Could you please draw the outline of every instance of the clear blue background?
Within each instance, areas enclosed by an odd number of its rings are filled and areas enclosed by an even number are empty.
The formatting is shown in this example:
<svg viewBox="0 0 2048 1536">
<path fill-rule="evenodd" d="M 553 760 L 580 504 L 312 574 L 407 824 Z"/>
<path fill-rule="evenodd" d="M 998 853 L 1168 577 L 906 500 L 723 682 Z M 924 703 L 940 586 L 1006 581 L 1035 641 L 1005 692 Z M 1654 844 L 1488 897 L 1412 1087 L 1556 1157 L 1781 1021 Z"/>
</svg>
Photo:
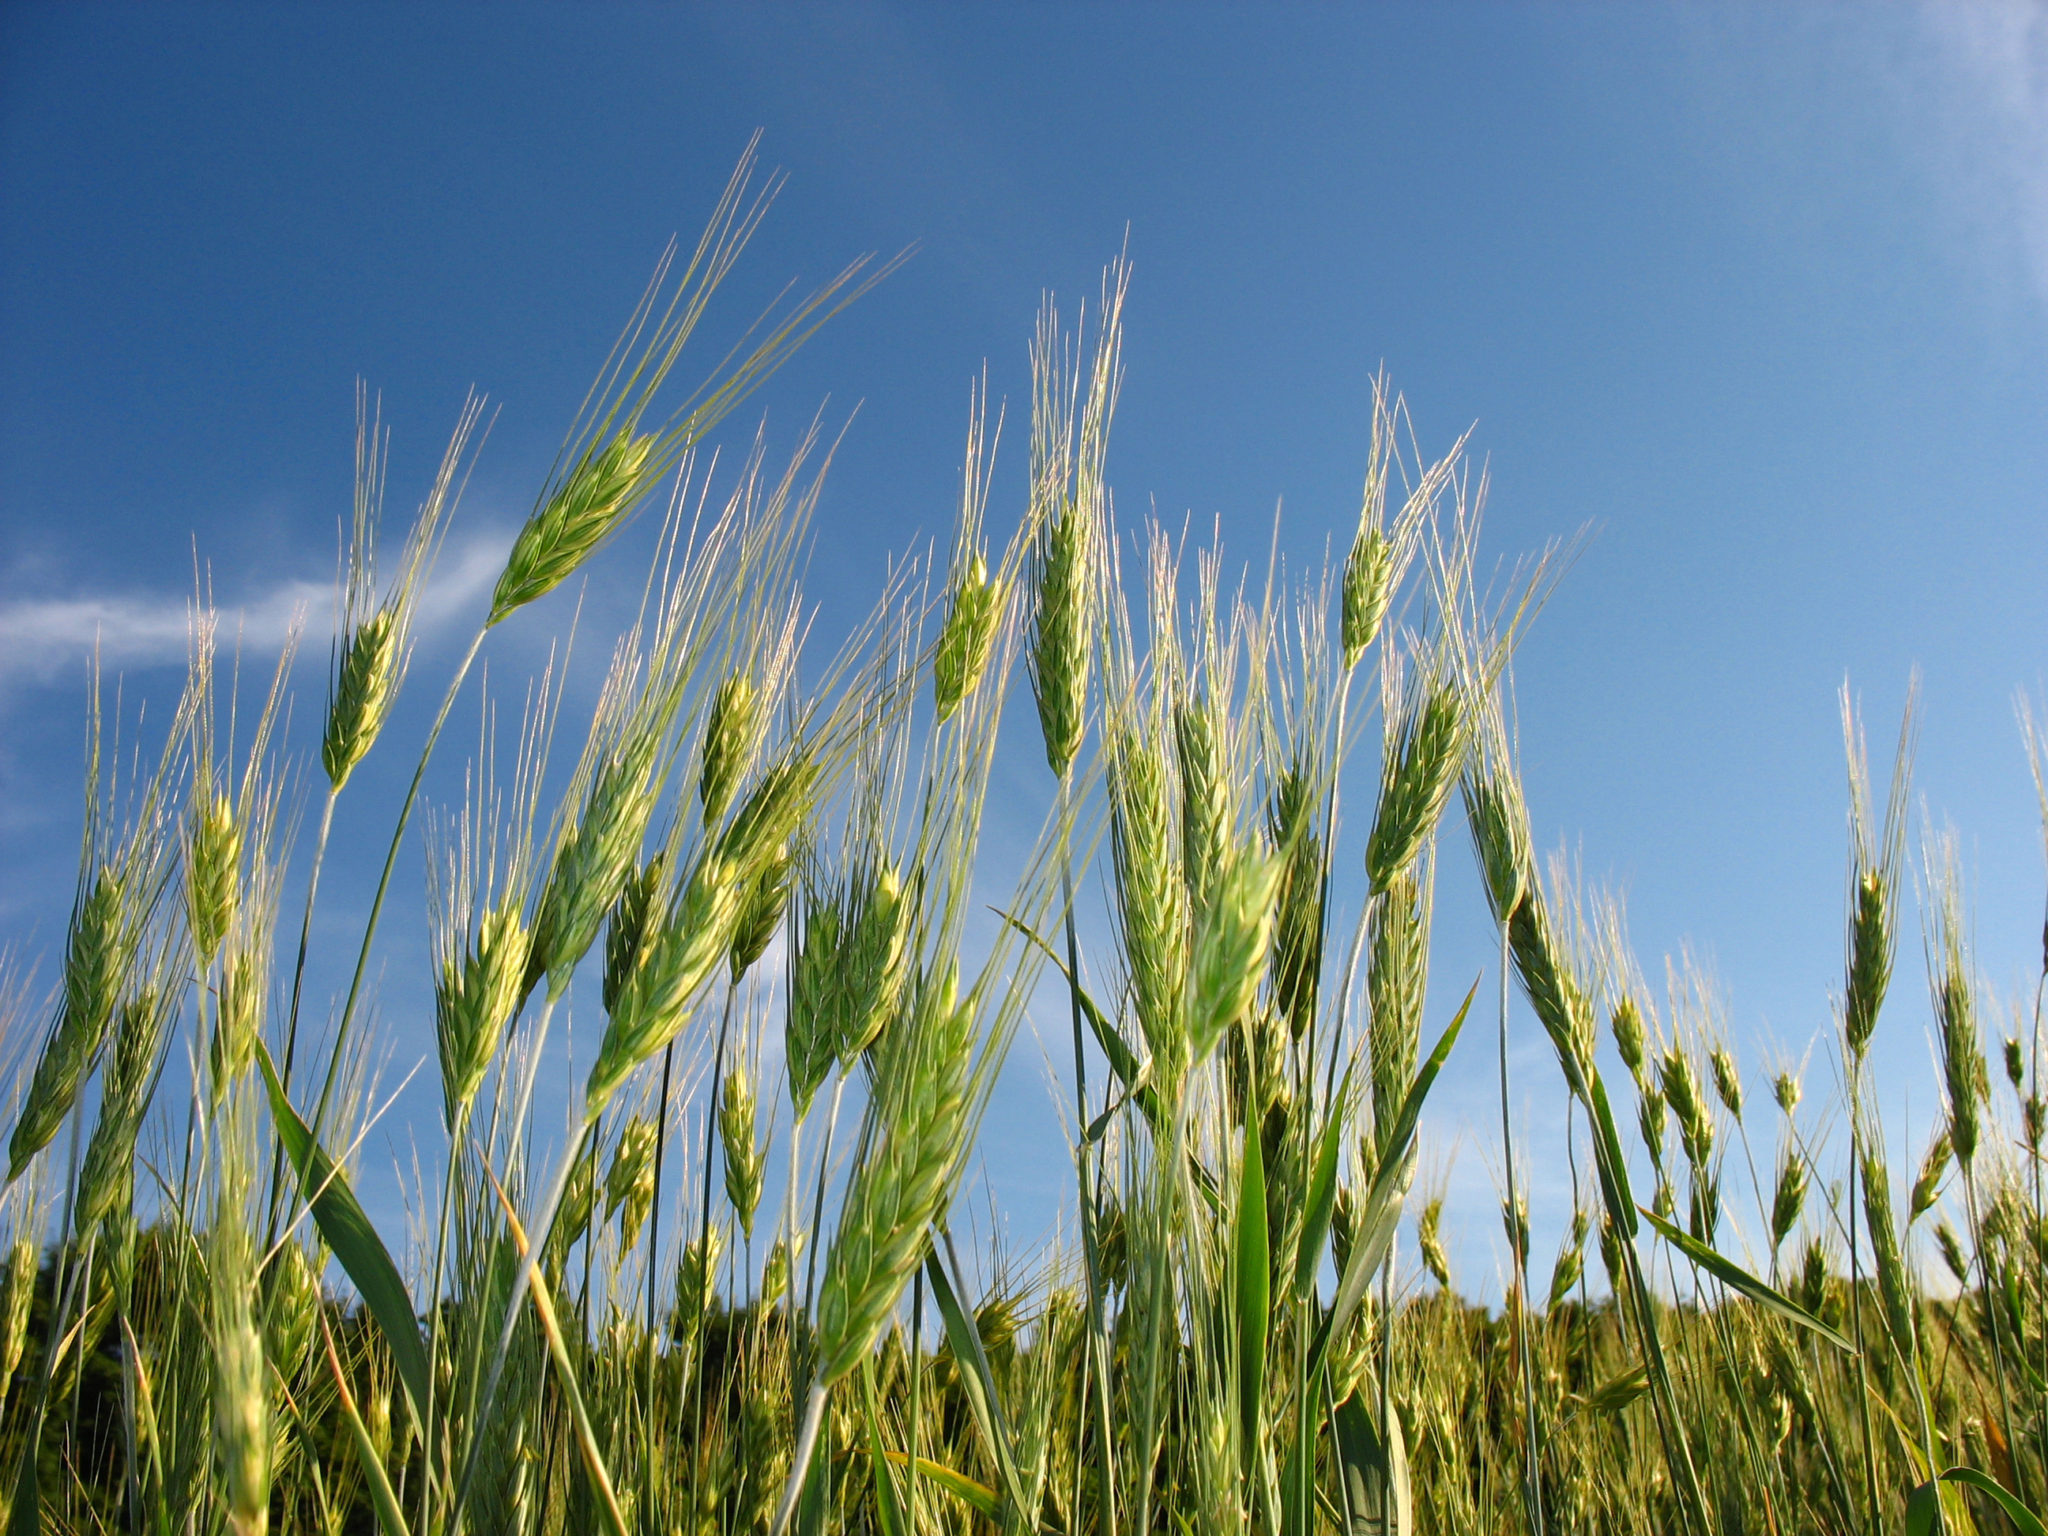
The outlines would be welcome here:
<svg viewBox="0 0 2048 1536">
<path fill-rule="evenodd" d="M 1911 668 L 1925 673 L 1920 794 L 1961 830 L 1983 969 L 2006 999 L 2032 995 L 2044 909 L 2040 825 L 2011 709 L 2015 689 L 2041 686 L 2048 579 L 2048 22 L 2036 7 L 859 8 L 10 5 L 0 17 L 0 933 L 52 977 L 76 861 L 81 678 L 95 615 L 135 697 L 173 698 L 196 551 L 223 606 L 246 609 L 251 658 L 274 655 L 279 614 L 295 594 L 313 598 L 298 729 L 317 713 L 337 524 L 348 509 L 353 381 L 379 388 L 394 435 L 391 511 L 409 511 L 470 384 L 501 408 L 448 554 L 483 562 L 521 517 L 606 346 L 670 234 L 692 235 L 752 131 L 791 179 L 716 318 L 730 327 L 788 280 L 818 281 L 855 253 L 918 247 L 913 261 L 820 338 L 758 398 L 774 445 L 858 409 L 820 511 L 811 589 L 829 636 L 869 603 L 890 555 L 949 525 L 970 378 L 984 365 L 1013 410 L 992 518 L 1003 529 L 1020 509 L 1027 336 L 1042 290 L 1076 302 L 1129 239 L 1128 380 L 1109 461 L 1120 512 L 1220 522 L 1231 549 L 1262 564 L 1276 507 L 1290 560 L 1348 540 L 1362 474 L 1370 376 L 1384 364 L 1434 451 L 1468 428 L 1491 473 L 1487 544 L 1507 557 L 1592 526 L 1592 538 L 1525 645 L 1518 670 L 1527 776 L 1540 838 L 1626 891 L 1645 968 L 1689 945 L 1719 980 L 1728 1030 L 1758 1069 L 1824 1030 L 1841 966 L 1845 791 L 1834 693 L 1849 677 L 1885 758 Z M 1065 1186 L 1040 1049 L 1026 1037 L 985 1146 L 1015 1243 L 1036 1242 Z M 1431 1121 L 1463 1225 L 1464 1283 L 1492 1287 L 1490 1061 L 1479 1040 L 1463 1048 Z M 1913 921 L 1880 1055 L 1892 1127 L 1916 1138 L 1935 1107 Z M 403 714 L 356 793 L 321 930 L 343 944 L 367 892 L 372 802 L 391 803 L 422 722 Z M 1515 1063 L 1535 1159 L 1539 1259 L 1567 1205 L 1554 1068 L 1526 1018 Z M 1459 831 L 1445 841 L 1434 1016 L 1487 964 L 1487 935 Z M 415 922 L 393 924 L 383 983 L 392 1083 L 428 1051 Z M 588 634 L 637 595 L 650 521 L 592 571 Z M 1012 739 L 1002 836 L 1024 837 L 1049 791 L 1029 726 Z M 561 597 L 494 642 L 494 676 L 510 682 L 568 617 Z M 371 1161 L 412 1167 L 410 1115 L 429 1136 L 436 1095 L 421 1082 L 403 1096 Z M 468 611 L 429 631 L 409 703 L 438 690 Z M 1045 1054 L 1059 1060 L 1064 1019 L 1044 1010 Z"/>
</svg>

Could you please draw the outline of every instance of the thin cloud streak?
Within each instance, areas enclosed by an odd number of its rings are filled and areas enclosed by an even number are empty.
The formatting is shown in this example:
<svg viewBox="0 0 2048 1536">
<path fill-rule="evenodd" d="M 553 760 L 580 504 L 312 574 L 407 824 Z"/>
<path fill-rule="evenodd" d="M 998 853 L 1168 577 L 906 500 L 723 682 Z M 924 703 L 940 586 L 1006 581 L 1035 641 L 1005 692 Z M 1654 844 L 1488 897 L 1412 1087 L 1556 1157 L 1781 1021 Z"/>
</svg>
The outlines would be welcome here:
<svg viewBox="0 0 2048 1536">
<path fill-rule="evenodd" d="M 97 648 L 102 664 L 111 669 L 182 665 L 187 660 L 194 598 L 152 593 L 19 600 L 0 604 L 0 687 L 62 681 Z M 295 628 L 312 625 L 334 606 L 334 584 L 290 577 L 240 605 L 219 607 L 222 639 L 252 653 L 276 653 Z M 501 570 L 511 540 L 505 534 L 478 534 L 441 559 L 420 603 L 420 626 L 429 632 L 478 602 Z"/>
<path fill-rule="evenodd" d="M 1958 94 L 1968 141 L 1962 164 L 1952 167 L 1969 194 L 2009 204 L 2003 211 L 2017 236 L 2038 298 L 2048 304 L 2048 8 L 2022 0 L 1989 0 L 1973 4 L 1944 0 L 1922 6 L 1923 22 L 1964 87 Z"/>
</svg>

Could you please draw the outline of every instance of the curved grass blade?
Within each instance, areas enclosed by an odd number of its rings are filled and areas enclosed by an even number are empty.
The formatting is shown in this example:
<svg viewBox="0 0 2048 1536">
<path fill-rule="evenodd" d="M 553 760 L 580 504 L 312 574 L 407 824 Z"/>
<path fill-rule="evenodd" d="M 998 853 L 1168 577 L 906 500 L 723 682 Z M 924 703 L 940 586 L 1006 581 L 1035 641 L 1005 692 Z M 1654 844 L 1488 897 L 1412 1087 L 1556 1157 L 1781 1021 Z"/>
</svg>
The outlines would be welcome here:
<svg viewBox="0 0 2048 1536">
<path fill-rule="evenodd" d="M 862 1378 L 864 1393 L 864 1426 L 872 1477 L 875 1489 L 877 1517 L 883 1536 L 914 1536 L 913 1526 L 905 1511 L 894 1473 L 882 1445 L 880 1415 L 873 1383 L 873 1364 L 871 1358 L 863 1361 Z"/>
<path fill-rule="evenodd" d="M 324 1239 L 355 1285 L 386 1338 L 415 1420 L 420 1422 L 428 1394 L 429 1368 L 410 1294 L 393 1260 L 355 1197 L 343 1171 L 327 1154 L 288 1100 L 266 1047 L 258 1040 L 255 1054 L 263 1076 L 277 1133 Z"/>
<path fill-rule="evenodd" d="M 1303 1225 L 1298 1241 L 1293 1285 L 1298 1300 L 1305 1300 L 1313 1285 L 1334 1213 L 1338 1172 L 1346 1117 L 1339 1110 L 1348 1098 L 1351 1075 L 1348 1071 L 1330 1105 L 1308 1189 Z"/>
<path fill-rule="evenodd" d="M 1362 1300 L 1370 1280 L 1384 1258 L 1400 1216 L 1405 1193 L 1415 1165 L 1415 1135 L 1423 1103 L 1456 1042 L 1480 984 L 1475 980 L 1452 1020 L 1414 1078 L 1394 1122 L 1366 1202 L 1361 1229 L 1340 1280 L 1336 1297 L 1320 1331 L 1311 1362 L 1310 1376 L 1320 1367 L 1330 1339 L 1343 1329 Z"/>
<path fill-rule="evenodd" d="M 545 1334 L 571 1414 L 572 1424 L 587 1470 L 615 1536 L 631 1536 L 597 1441 L 546 1279 L 536 1268 L 532 1276 L 529 1294 Z M 520 1259 L 525 1260 L 529 1247 L 528 1237 L 495 1173 L 489 1175 Z"/>
<path fill-rule="evenodd" d="M 1236 1273 L 1235 1294 L 1242 1436 L 1248 1455 L 1264 1442 L 1259 1429 L 1264 1390 L 1267 1339 L 1270 1326 L 1271 1273 L 1263 1151 L 1256 1116 L 1247 1115 L 1234 1238 Z"/>
<path fill-rule="evenodd" d="M 913 1465 L 918 1476 L 929 1480 L 946 1490 L 988 1520 L 1000 1526 L 1004 1513 L 1003 1498 L 996 1491 L 952 1468 L 923 1457 L 913 1458 L 903 1451 L 882 1451 L 883 1458 L 890 1464 L 908 1469 Z"/>
<path fill-rule="evenodd" d="M 1061 956 L 1039 935 L 1021 920 L 999 909 L 990 909 L 1043 953 L 1066 980 L 1113 1072 L 1155 1127 L 1159 1125 L 1159 1106 L 1156 1092 L 1142 1074 L 1143 1063 L 1115 1025 L 1104 1013 L 1086 989 L 1078 984 Z"/>
<path fill-rule="evenodd" d="M 1907 1518 L 1907 1536 L 1930 1536 L 1938 1504 L 1938 1482 L 1946 1482 L 1964 1485 L 1989 1497 L 2022 1536 L 2048 1536 L 2048 1525 L 1993 1478 L 1974 1467 L 1958 1466 L 1942 1472 L 1938 1479 L 1919 1485 L 1909 1496 Z"/>
<path fill-rule="evenodd" d="M 936 1243 L 927 1251 L 926 1270 L 957 1365 L 956 1377 L 1012 1503 L 1020 1511 L 1025 1508 L 1022 1480 L 1016 1466 L 987 1356 L 974 1319 L 963 1307 L 939 1256 Z"/>
<path fill-rule="evenodd" d="M 395 1491 L 349 1389 L 324 1311 L 319 1319 L 325 1353 L 340 1405 L 384 1536 L 411 1536 Z"/>
<path fill-rule="evenodd" d="M 1857 1348 L 1851 1340 L 1791 1300 L 1711 1248 L 1647 1209 L 1641 1209 L 1641 1214 L 1661 1236 L 1678 1248 L 1688 1259 L 1752 1301 L 1826 1340 L 1847 1353 L 1854 1354 Z"/>
</svg>

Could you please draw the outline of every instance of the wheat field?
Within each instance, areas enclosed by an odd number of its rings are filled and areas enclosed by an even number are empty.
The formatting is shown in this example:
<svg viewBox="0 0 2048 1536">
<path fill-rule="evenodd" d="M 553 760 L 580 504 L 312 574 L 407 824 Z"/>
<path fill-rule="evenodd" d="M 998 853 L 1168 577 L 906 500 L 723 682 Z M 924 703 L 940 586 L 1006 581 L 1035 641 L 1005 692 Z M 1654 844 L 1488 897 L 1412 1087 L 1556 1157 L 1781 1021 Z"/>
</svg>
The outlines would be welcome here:
<svg viewBox="0 0 2048 1536">
<path fill-rule="evenodd" d="M 12 1103 L 0 1311 L 0 1488 L 11 1532 L 760 1533 L 1836 1532 L 2037 1530 L 2048 1493 L 2048 1223 L 2042 1197 L 2041 991 L 2001 1002 L 1975 970 L 1956 841 L 1913 820 L 1911 709 L 1876 783 L 1847 693 L 1845 943 L 1829 1057 L 1792 1072 L 1743 1062 L 1684 993 L 1647 984 L 1619 905 L 1534 848 L 1517 760 L 1512 659 L 1569 551 L 1502 564 L 1478 546 L 1484 482 L 1463 451 L 1423 456 L 1399 396 L 1379 388 L 1355 539 L 1321 568 L 1250 571 L 1169 526 L 1117 521 L 1104 468 L 1122 376 L 1123 265 L 1076 316 L 1042 311 L 1032 347 L 1028 504 L 990 505 L 1002 412 L 974 391 L 957 518 L 940 548 L 903 558 L 850 635 L 815 636 L 802 563 L 828 454 L 817 440 L 722 467 L 699 448 L 793 350 L 888 269 L 857 263 L 706 368 L 692 333 L 765 210 L 744 163 L 700 240 L 656 271 L 512 544 L 483 622 L 446 678 L 412 670 L 422 596 L 480 446 L 481 401 L 466 407 L 408 525 L 384 533 L 385 431 L 365 404 L 325 699 L 299 703 L 319 742 L 296 739 L 289 650 L 267 689 L 224 667 L 218 615 L 195 605 L 186 684 L 146 757 L 120 747 L 92 688 L 79 880 L 51 985 L 18 955 L 0 984 Z M 1072 1050 L 1062 1239 L 983 1285 L 961 1220 L 984 1110 L 1030 1009 Z M 409 1222 L 373 1221 L 357 1196 L 388 1019 L 374 1005 L 385 894 L 423 867 L 440 1118 Z M 497 625 L 590 569 L 631 517 L 659 524 L 643 599 L 587 721 L 568 717 L 559 673 L 480 676 Z M 1559 1252 L 1531 1253 L 1509 1103 L 1509 1013 L 1540 1024 L 1556 1075 L 1519 1086 L 1569 1117 L 1577 1199 Z M 1499 1207 L 1451 1210 L 1423 1177 L 1422 1109 L 1451 1052 L 1500 1079 Z M 1933 1028 L 1942 1075 L 1938 1133 L 1913 1168 L 1891 1169 L 1868 1057 L 1879 1031 Z M 1429 991 L 1436 871 L 1473 857 L 1499 957 L 1469 991 Z M 313 956 L 322 866 L 337 828 L 386 850 L 376 900 L 346 953 Z M 996 765 L 1043 754 L 1036 840 L 1000 889 L 979 844 Z M 600 1027 L 566 1135 L 535 1107 L 536 1078 L 573 995 Z M 1511 1259 L 1497 1306 L 1461 1298 L 1445 1224 L 1503 1221 Z M 352 774 L 371 752 L 417 763 L 402 801 L 357 805 Z M 1932 996 L 1895 995 L 1894 958 L 1917 918 Z M 404 688 L 441 698 L 422 740 L 384 731 Z M 2022 707 L 2021 726 L 2048 822 L 2048 730 Z M 430 801 L 428 763 L 468 750 L 459 798 Z"/>
</svg>

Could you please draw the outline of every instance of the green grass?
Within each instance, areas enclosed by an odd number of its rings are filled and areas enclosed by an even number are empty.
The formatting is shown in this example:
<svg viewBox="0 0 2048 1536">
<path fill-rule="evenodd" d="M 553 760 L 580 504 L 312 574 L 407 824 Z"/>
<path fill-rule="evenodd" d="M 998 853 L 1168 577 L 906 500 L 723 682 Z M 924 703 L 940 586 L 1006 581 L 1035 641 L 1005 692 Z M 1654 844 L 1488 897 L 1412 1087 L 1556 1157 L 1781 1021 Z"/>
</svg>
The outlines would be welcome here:
<svg viewBox="0 0 2048 1536">
<path fill-rule="evenodd" d="M 799 565 L 820 480 L 815 443 L 710 484 L 691 449 L 865 277 L 859 268 L 763 326 L 760 350 L 673 385 L 699 314 L 760 215 L 741 173 L 690 263 L 656 276 L 550 473 L 423 742 L 379 739 L 410 674 L 417 606 L 472 459 L 472 404 L 392 566 L 378 567 L 382 429 L 362 422 L 356 514 L 318 757 L 287 737 L 289 655 L 259 707 L 220 692 L 208 617 L 160 759 L 126 775 L 93 730 L 78 891 L 48 1008 L 16 977 L 0 993 L 18 1071 L 0 1306 L 0 1485 L 10 1532 L 927 1532 L 1830 1531 L 2023 1528 L 2048 1497 L 2048 1244 L 2040 1177 L 2039 1003 L 1996 1015 L 1971 961 L 1953 838 L 1910 835 L 1910 716 L 1882 808 L 1845 699 L 1853 826 L 1837 1055 L 1760 1099 L 1688 980 L 1662 1003 L 1643 985 L 1618 908 L 1536 862 L 1504 703 L 1515 640 L 1557 574 L 1537 559 L 1491 601 L 1473 583 L 1478 486 L 1461 454 L 1419 463 L 1399 399 L 1381 390 L 1357 535 L 1339 566 L 1255 581 L 1151 526 L 1116 527 L 1103 473 L 1118 384 L 1123 269 L 1074 333 L 1047 309 L 1034 347 L 1030 499 L 1011 523 L 986 505 L 997 436 L 974 398 L 959 520 L 943 560 L 903 566 L 837 653 L 806 666 Z M 1559 1253 L 1530 1254 L 1519 1191 L 1502 1200 L 1514 1260 L 1498 1310 L 1462 1301 L 1443 1253 L 1444 1222 L 1492 1220 L 1415 1192 L 1423 1106 L 1450 1053 L 1503 1052 L 1511 982 L 1547 1035 L 1556 1075 L 1520 1085 L 1569 1117 L 1576 1207 Z M 1064 992 L 1078 1073 L 1067 1144 L 1078 1211 L 1066 1244 L 976 1290 L 952 1228 L 985 1106 L 1029 1003 Z M 554 674 L 493 684 L 460 803 L 420 805 L 428 765 L 495 625 L 588 566 L 637 507 L 676 485 L 646 589 L 578 746 Z M 355 1198 L 380 1026 L 362 998 L 413 813 L 426 844 L 441 1136 L 410 1224 L 375 1226 Z M 1873 1036 L 1934 1021 L 1944 1119 L 1910 1186 L 1894 1186 L 1865 1058 Z M 383 885 L 360 940 L 310 973 L 353 972 L 342 996 L 307 995 L 320 869 L 335 823 L 390 829 Z M 1469 839 L 1500 939 L 1501 974 L 1430 987 L 1436 873 Z M 1046 760 L 1042 829 L 1010 888 L 991 889 L 977 845 L 995 763 Z M 535 1074 L 571 990 L 604 1024 L 565 1145 L 536 1121 Z M 1912 856 L 1922 863 L 1931 1012 L 1889 992 Z M 357 764 L 415 750 L 402 803 L 356 804 Z M 310 859 L 289 846 L 315 760 L 323 788 Z M 1098 923 L 1072 901 L 1092 881 L 1109 896 Z"/>
</svg>

